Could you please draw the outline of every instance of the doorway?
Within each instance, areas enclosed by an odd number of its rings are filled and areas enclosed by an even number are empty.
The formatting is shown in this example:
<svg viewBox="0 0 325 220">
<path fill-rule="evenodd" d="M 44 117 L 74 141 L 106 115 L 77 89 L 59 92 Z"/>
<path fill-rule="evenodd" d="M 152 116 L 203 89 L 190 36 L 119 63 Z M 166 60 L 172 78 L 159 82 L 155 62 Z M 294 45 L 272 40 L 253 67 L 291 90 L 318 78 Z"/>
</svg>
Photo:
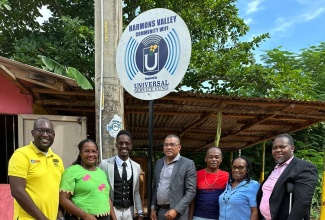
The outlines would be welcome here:
<svg viewBox="0 0 325 220">
<path fill-rule="evenodd" d="M 8 178 L 8 163 L 10 158 L 13 153 L 18 147 L 18 128 L 17 115 L 6 115 L 0 114 L 0 141 L 1 145 L 0 150 L 0 184 L 5 184 L 9 183 Z"/>
</svg>

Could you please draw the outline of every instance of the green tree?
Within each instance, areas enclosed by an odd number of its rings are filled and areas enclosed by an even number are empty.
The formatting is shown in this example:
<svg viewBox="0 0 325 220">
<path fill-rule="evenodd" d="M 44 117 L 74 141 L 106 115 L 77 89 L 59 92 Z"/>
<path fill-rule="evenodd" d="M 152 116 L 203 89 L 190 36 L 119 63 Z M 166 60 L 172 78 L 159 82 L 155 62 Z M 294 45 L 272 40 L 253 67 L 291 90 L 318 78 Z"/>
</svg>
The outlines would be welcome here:
<svg viewBox="0 0 325 220">
<path fill-rule="evenodd" d="M 4 9 L 11 10 L 10 6 L 8 4 L 8 0 L 0 0 L 0 9 Z"/>
<path fill-rule="evenodd" d="M 7 4 L 16 10 L 0 10 L 0 31 L 0 55 L 9 58 L 34 66 L 40 67 L 44 66 L 39 56 L 40 55 L 48 57 L 66 66 L 74 67 L 84 74 L 90 80 L 94 75 L 94 3 L 91 1 L 70 1 L 60 0 L 54 1 L 38 0 L 36 1 L 11 1 Z M 36 21 L 36 18 L 41 16 L 39 10 L 43 5 L 47 5 L 47 8 L 51 10 L 52 16 L 49 20 L 41 24 Z"/>
<path fill-rule="evenodd" d="M 296 54 L 291 52 L 285 51 L 280 51 L 281 47 L 272 50 L 266 51 L 266 55 L 263 56 L 263 60 L 267 69 L 272 69 L 273 73 L 269 75 L 270 86 L 268 92 L 270 93 L 265 97 L 276 98 L 288 98 L 300 100 L 315 100 L 315 93 L 313 89 L 315 81 L 313 81 L 309 71 L 307 71 L 301 67 L 300 63 L 301 61 L 300 54 Z"/>
<path fill-rule="evenodd" d="M 321 42 L 318 46 L 312 46 L 308 48 L 303 48 L 297 53 L 281 50 L 281 47 L 266 51 L 262 58 L 265 63 L 240 67 L 239 72 L 231 72 L 228 76 L 227 81 L 222 83 L 227 87 L 226 91 L 231 95 L 238 95 L 252 97 L 259 97 L 280 98 L 304 100 L 324 100 L 325 72 L 324 64 L 325 56 L 325 43 Z M 322 179 L 325 141 L 324 128 L 324 123 L 320 123 L 316 125 L 292 134 L 295 140 L 295 156 L 311 162 L 317 166 L 319 174 L 319 183 L 316 189 L 312 203 L 312 208 L 311 213 L 315 220 L 319 218 L 319 208 L 321 204 L 321 195 L 322 191 L 321 187 Z M 257 170 L 261 170 L 261 146 L 259 145 L 251 148 L 242 150 L 242 154 L 247 156 L 251 159 Z M 273 168 L 274 164 L 271 153 L 271 141 L 266 144 L 266 163 L 265 171 L 267 172 Z M 236 82 L 236 79 L 240 79 L 239 76 L 243 77 Z"/>
<path fill-rule="evenodd" d="M 281 47 L 275 48 L 271 50 L 267 50 L 262 56 L 263 64 L 257 64 L 245 66 L 244 65 L 240 66 L 236 69 L 231 69 L 227 74 L 226 79 L 219 84 L 220 87 L 219 92 L 227 95 L 236 95 L 249 97 L 276 98 L 280 98 L 302 100 L 324 100 L 325 96 L 323 88 L 325 84 L 325 68 L 324 64 L 325 56 L 325 43 L 321 41 L 320 45 L 302 49 L 297 53 L 281 50 Z"/>
<path fill-rule="evenodd" d="M 0 29 L 4 31 L 0 32 L 0 55 L 35 66 L 41 67 L 43 65 L 37 55 L 42 55 L 52 59 L 63 65 L 75 67 L 89 79 L 94 78 L 94 2 L 84 0 L 74 0 L 70 1 L 64 0 L 49 1 L 45 0 L 37 0 L 32 2 L 20 1 L 10 1 L 8 6 L 15 7 L 15 10 L 0 10 Z M 154 8 L 166 8 L 174 11 L 180 15 L 188 25 L 192 40 L 192 56 L 189 68 L 181 85 L 191 87 L 192 91 L 218 93 L 220 80 L 224 80 L 229 71 L 243 65 L 252 65 L 255 61 L 252 51 L 269 35 L 265 34 L 255 37 L 252 41 L 246 42 L 239 41 L 241 37 L 245 36 L 249 29 L 242 19 L 238 17 L 238 11 L 235 0 L 227 0 L 223 1 L 213 0 L 193 1 L 183 0 L 178 1 L 166 0 L 125 0 L 123 6 L 124 20 L 124 27 L 139 13 Z M 38 8 L 46 4 L 52 13 L 52 17 L 42 25 L 35 21 L 40 15 Z"/>
<path fill-rule="evenodd" d="M 299 65 L 301 69 L 308 73 L 312 78 L 313 83 L 314 81 L 313 91 L 315 92 L 315 96 L 317 100 L 325 101 L 325 94 L 324 90 L 325 82 L 325 42 L 321 42 L 320 44 L 316 46 L 312 46 L 308 48 L 305 48 L 301 50 L 301 54 L 298 56 L 299 60 Z"/>
</svg>

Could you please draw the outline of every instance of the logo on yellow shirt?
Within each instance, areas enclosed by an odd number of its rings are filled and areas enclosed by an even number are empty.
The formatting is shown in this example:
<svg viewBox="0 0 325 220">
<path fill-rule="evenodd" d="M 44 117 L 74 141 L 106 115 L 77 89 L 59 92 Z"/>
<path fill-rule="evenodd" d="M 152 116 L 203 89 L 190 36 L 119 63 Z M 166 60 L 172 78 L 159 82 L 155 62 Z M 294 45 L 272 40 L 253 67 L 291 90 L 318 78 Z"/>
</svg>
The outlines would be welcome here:
<svg viewBox="0 0 325 220">
<path fill-rule="evenodd" d="M 54 166 L 57 167 L 58 167 L 59 160 L 57 159 L 53 159 Z"/>
</svg>

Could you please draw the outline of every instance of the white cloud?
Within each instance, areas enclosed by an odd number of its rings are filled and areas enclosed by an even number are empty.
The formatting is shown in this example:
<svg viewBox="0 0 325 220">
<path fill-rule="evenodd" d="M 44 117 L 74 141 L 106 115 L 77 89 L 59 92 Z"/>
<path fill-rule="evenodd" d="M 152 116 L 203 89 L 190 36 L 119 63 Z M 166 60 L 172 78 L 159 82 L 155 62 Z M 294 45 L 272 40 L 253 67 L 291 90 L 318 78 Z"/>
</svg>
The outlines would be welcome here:
<svg viewBox="0 0 325 220">
<path fill-rule="evenodd" d="M 305 21 L 309 21 L 314 19 L 320 16 L 325 10 L 324 8 L 319 8 L 313 11 L 311 11 L 302 15 L 303 20 Z"/>
<path fill-rule="evenodd" d="M 262 0 L 254 0 L 252 1 L 251 2 L 247 4 L 246 14 L 250 14 L 260 10 L 264 8 L 261 6 Z"/>
<path fill-rule="evenodd" d="M 309 22 L 325 14 L 325 0 L 309 1 L 311 0 L 295 0 L 300 6 L 298 10 L 294 13 L 289 13 L 284 17 L 278 18 L 275 20 L 275 24 L 273 28 L 269 31 L 272 35 L 275 33 L 280 34 L 278 33 L 282 33 L 282 36 L 286 36 L 290 35 L 290 32 L 304 23 Z"/>
<path fill-rule="evenodd" d="M 295 22 L 295 19 L 291 20 L 287 20 L 283 18 L 278 18 L 275 23 L 276 23 L 276 27 L 270 30 L 270 33 L 273 34 L 278 32 L 282 32 L 283 33 L 288 32 L 289 29 L 293 26 L 294 26 Z"/>
<path fill-rule="evenodd" d="M 297 3 L 304 5 L 308 5 L 312 6 L 321 5 L 325 3 L 325 0 L 319 0 L 315 1 L 307 0 L 296 0 Z"/>
<path fill-rule="evenodd" d="M 316 10 L 310 11 L 301 15 L 299 15 L 289 18 L 291 19 L 285 18 L 280 18 L 276 19 L 275 24 L 276 24 L 274 28 L 270 30 L 270 33 L 274 34 L 275 33 L 280 33 L 280 32 L 286 35 L 289 35 L 289 31 L 301 23 L 307 22 L 312 20 L 320 16 L 325 12 L 325 8 L 321 7 Z"/>
<path fill-rule="evenodd" d="M 298 3 L 302 4 L 306 4 L 310 3 L 310 0 L 297 0 Z"/>
<path fill-rule="evenodd" d="M 50 17 L 52 16 L 52 12 L 48 9 L 47 10 L 47 6 L 42 6 L 42 8 L 38 9 L 39 11 L 42 15 L 42 17 L 40 17 L 36 18 L 36 21 L 41 24 L 42 23 L 45 21 L 47 21 L 49 18 Z"/>
<path fill-rule="evenodd" d="M 248 19 L 244 19 L 245 24 L 249 25 L 250 24 L 254 21 L 253 20 L 252 18 L 246 18 Z"/>
</svg>

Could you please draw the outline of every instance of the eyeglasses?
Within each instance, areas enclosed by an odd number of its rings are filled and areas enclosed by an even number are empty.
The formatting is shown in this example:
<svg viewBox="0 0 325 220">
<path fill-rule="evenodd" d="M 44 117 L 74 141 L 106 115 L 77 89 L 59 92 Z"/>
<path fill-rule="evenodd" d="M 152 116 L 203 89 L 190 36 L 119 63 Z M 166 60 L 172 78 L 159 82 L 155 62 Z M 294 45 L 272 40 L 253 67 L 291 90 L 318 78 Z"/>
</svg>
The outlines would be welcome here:
<svg viewBox="0 0 325 220">
<path fill-rule="evenodd" d="M 170 146 L 173 147 L 180 145 L 181 144 L 173 143 L 164 143 L 163 146 L 166 147 Z"/>
<path fill-rule="evenodd" d="M 44 129 L 38 128 L 34 128 L 34 131 L 36 131 L 36 133 L 41 135 L 45 134 L 45 132 L 49 135 L 54 135 L 55 133 L 55 131 L 51 129 Z"/>
<path fill-rule="evenodd" d="M 237 171 L 235 170 L 242 171 L 247 167 L 243 166 L 233 166 L 231 167 L 232 171 Z"/>
<path fill-rule="evenodd" d="M 124 144 L 126 147 L 130 147 L 132 144 L 128 142 L 117 142 L 116 145 L 120 147 L 122 147 Z"/>
<path fill-rule="evenodd" d="M 95 150 L 82 150 L 82 152 L 84 152 L 86 154 L 91 154 L 89 153 L 96 154 L 99 152 Z"/>
</svg>

